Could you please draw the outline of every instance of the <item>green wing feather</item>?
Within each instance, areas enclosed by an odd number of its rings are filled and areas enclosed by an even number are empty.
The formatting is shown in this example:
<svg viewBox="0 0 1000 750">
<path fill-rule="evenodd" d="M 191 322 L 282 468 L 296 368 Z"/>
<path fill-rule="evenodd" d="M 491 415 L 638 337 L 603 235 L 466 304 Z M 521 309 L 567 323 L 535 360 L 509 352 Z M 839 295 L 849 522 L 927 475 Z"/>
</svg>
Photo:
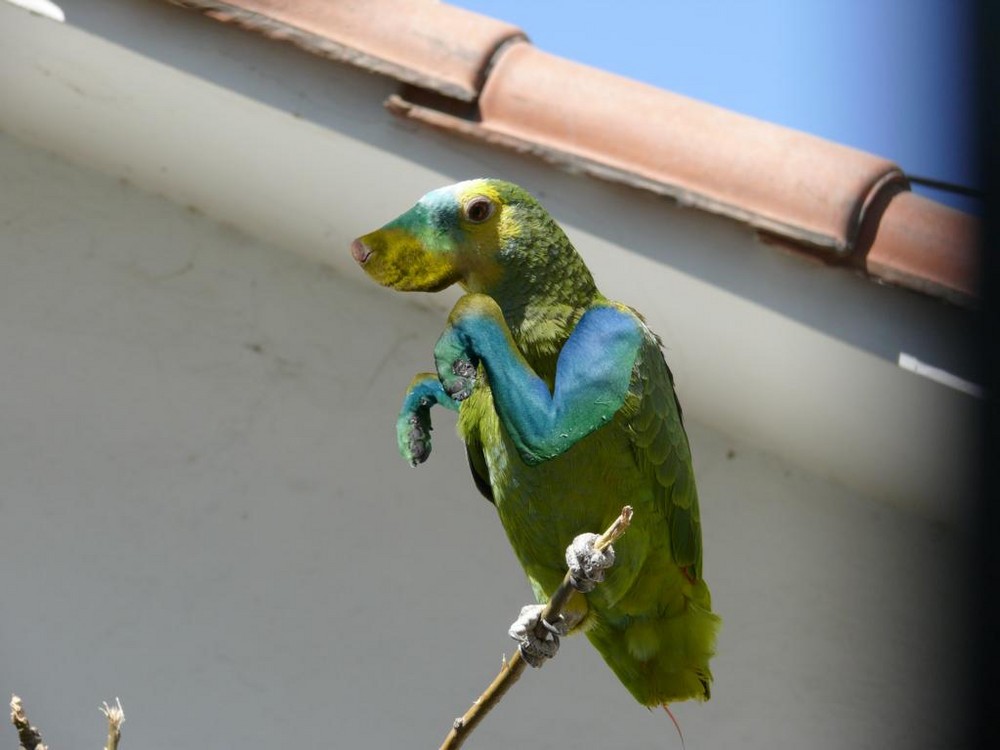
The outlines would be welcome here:
<svg viewBox="0 0 1000 750">
<path fill-rule="evenodd" d="M 466 444 L 466 452 L 469 466 L 475 485 L 481 494 L 491 503 L 495 504 L 495 500 L 488 469 L 481 442 L 477 441 L 471 442 Z"/>
<path fill-rule="evenodd" d="M 675 394 L 673 377 L 664 359 L 660 342 L 652 333 L 648 333 L 636 362 L 633 392 L 637 399 L 631 406 L 635 411 L 628 423 L 633 435 L 633 449 L 638 464 L 647 473 L 655 477 L 654 497 L 657 505 L 667 519 L 673 560 L 693 580 L 701 579 L 702 554 L 699 509 L 690 451 L 682 420 L 682 410 Z"/>
</svg>

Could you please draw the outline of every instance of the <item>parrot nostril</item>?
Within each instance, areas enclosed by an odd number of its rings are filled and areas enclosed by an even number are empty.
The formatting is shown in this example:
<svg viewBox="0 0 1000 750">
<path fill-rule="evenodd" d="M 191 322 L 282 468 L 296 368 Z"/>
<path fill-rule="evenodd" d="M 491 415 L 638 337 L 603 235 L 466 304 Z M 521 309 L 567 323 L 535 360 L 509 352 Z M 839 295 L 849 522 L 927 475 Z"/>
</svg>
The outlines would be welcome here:
<svg viewBox="0 0 1000 750">
<path fill-rule="evenodd" d="M 370 248 L 360 239 L 355 239 L 351 245 L 351 253 L 355 260 L 360 264 L 364 264 L 369 258 L 372 252 Z"/>
</svg>

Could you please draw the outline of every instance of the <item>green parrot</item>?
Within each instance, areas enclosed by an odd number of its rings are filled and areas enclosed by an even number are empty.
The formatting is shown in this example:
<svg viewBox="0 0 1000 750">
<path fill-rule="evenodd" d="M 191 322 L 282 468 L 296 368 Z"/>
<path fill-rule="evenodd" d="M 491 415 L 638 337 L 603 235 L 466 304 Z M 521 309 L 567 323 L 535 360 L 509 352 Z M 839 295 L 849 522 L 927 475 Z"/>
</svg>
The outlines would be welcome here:
<svg viewBox="0 0 1000 750">
<path fill-rule="evenodd" d="M 657 338 L 637 312 L 600 294 L 585 264 L 559 226 L 529 193 L 512 183 L 481 178 L 431 191 L 400 217 L 352 242 L 352 256 L 377 283 L 399 290 L 440 291 L 456 283 L 467 293 L 454 305 L 434 353 L 437 372 L 418 374 L 408 387 L 396 425 L 401 455 L 416 467 L 430 455 L 430 409 L 435 404 L 458 410 L 458 426 L 476 487 L 492 503 L 539 602 L 546 601 L 562 581 L 569 564 L 577 588 L 564 610 L 565 623 L 549 628 L 554 634 L 540 643 L 531 635 L 541 607 L 527 607 L 512 628 L 529 663 L 537 664 L 555 652 L 559 635 L 569 629 L 583 631 L 624 685 L 643 706 L 710 697 L 712 675 L 709 666 L 721 620 L 712 612 L 710 592 L 703 578 L 700 521 L 690 450 L 672 380 Z M 632 527 L 615 545 L 617 558 L 593 551 L 593 532 L 607 528 L 626 503 L 634 508 Z"/>
</svg>

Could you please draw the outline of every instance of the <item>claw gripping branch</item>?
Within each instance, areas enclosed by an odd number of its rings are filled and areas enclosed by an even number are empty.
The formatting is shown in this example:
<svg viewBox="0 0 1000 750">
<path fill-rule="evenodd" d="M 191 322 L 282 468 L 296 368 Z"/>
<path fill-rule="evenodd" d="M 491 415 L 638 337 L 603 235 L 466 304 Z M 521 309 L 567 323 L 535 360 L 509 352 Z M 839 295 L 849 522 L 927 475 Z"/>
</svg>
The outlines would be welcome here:
<svg viewBox="0 0 1000 750">
<path fill-rule="evenodd" d="M 498 675 L 462 717 L 457 718 L 439 750 L 455 750 L 460 747 L 475 728 L 520 677 L 527 664 L 519 648 L 509 660 L 504 662 Z M 535 635 L 542 641 L 550 634 L 546 624 L 560 621 L 562 610 L 568 600 L 576 591 L 571 573 L 567 572 L 561 584 L 539 614 Z M 624 506 L 619 516 L 605 532 L 594 540 L 593 547 L 599 552 L 604 551 L 627 531 L 632 519 L 633 511 L 630 506 Z"/>
</svg>

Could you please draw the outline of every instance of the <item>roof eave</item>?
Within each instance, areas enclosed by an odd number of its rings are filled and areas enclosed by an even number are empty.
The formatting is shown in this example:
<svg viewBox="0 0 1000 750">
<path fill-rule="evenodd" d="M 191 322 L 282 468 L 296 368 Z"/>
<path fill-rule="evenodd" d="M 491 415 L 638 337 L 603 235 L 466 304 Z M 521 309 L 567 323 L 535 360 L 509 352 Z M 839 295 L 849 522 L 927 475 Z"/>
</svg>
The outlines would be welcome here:
<svg viewBox="0 0 1000 750">
<path fill-rule="evenodd" d="M 565 170 L 631 186 L 671 198 L 680 205 L 728 217 L 781 242 L 833 263 L 852 265 L 878 281 L 899 285 L 965 306 L 978 304 L 978 219 L 912 194 L 903 170 L 891 160 L 669 92 L 541 51 L 515 26 L 452 6 L 420 0 L 374 0 L 360 5 L 309 0 L 169 0 L 278 39 L 287 39 L 308 51 L 393 78 L 406 85 L 385 104 L 395 114 L 436 129 L 536 157 Z"/>
</svg>

